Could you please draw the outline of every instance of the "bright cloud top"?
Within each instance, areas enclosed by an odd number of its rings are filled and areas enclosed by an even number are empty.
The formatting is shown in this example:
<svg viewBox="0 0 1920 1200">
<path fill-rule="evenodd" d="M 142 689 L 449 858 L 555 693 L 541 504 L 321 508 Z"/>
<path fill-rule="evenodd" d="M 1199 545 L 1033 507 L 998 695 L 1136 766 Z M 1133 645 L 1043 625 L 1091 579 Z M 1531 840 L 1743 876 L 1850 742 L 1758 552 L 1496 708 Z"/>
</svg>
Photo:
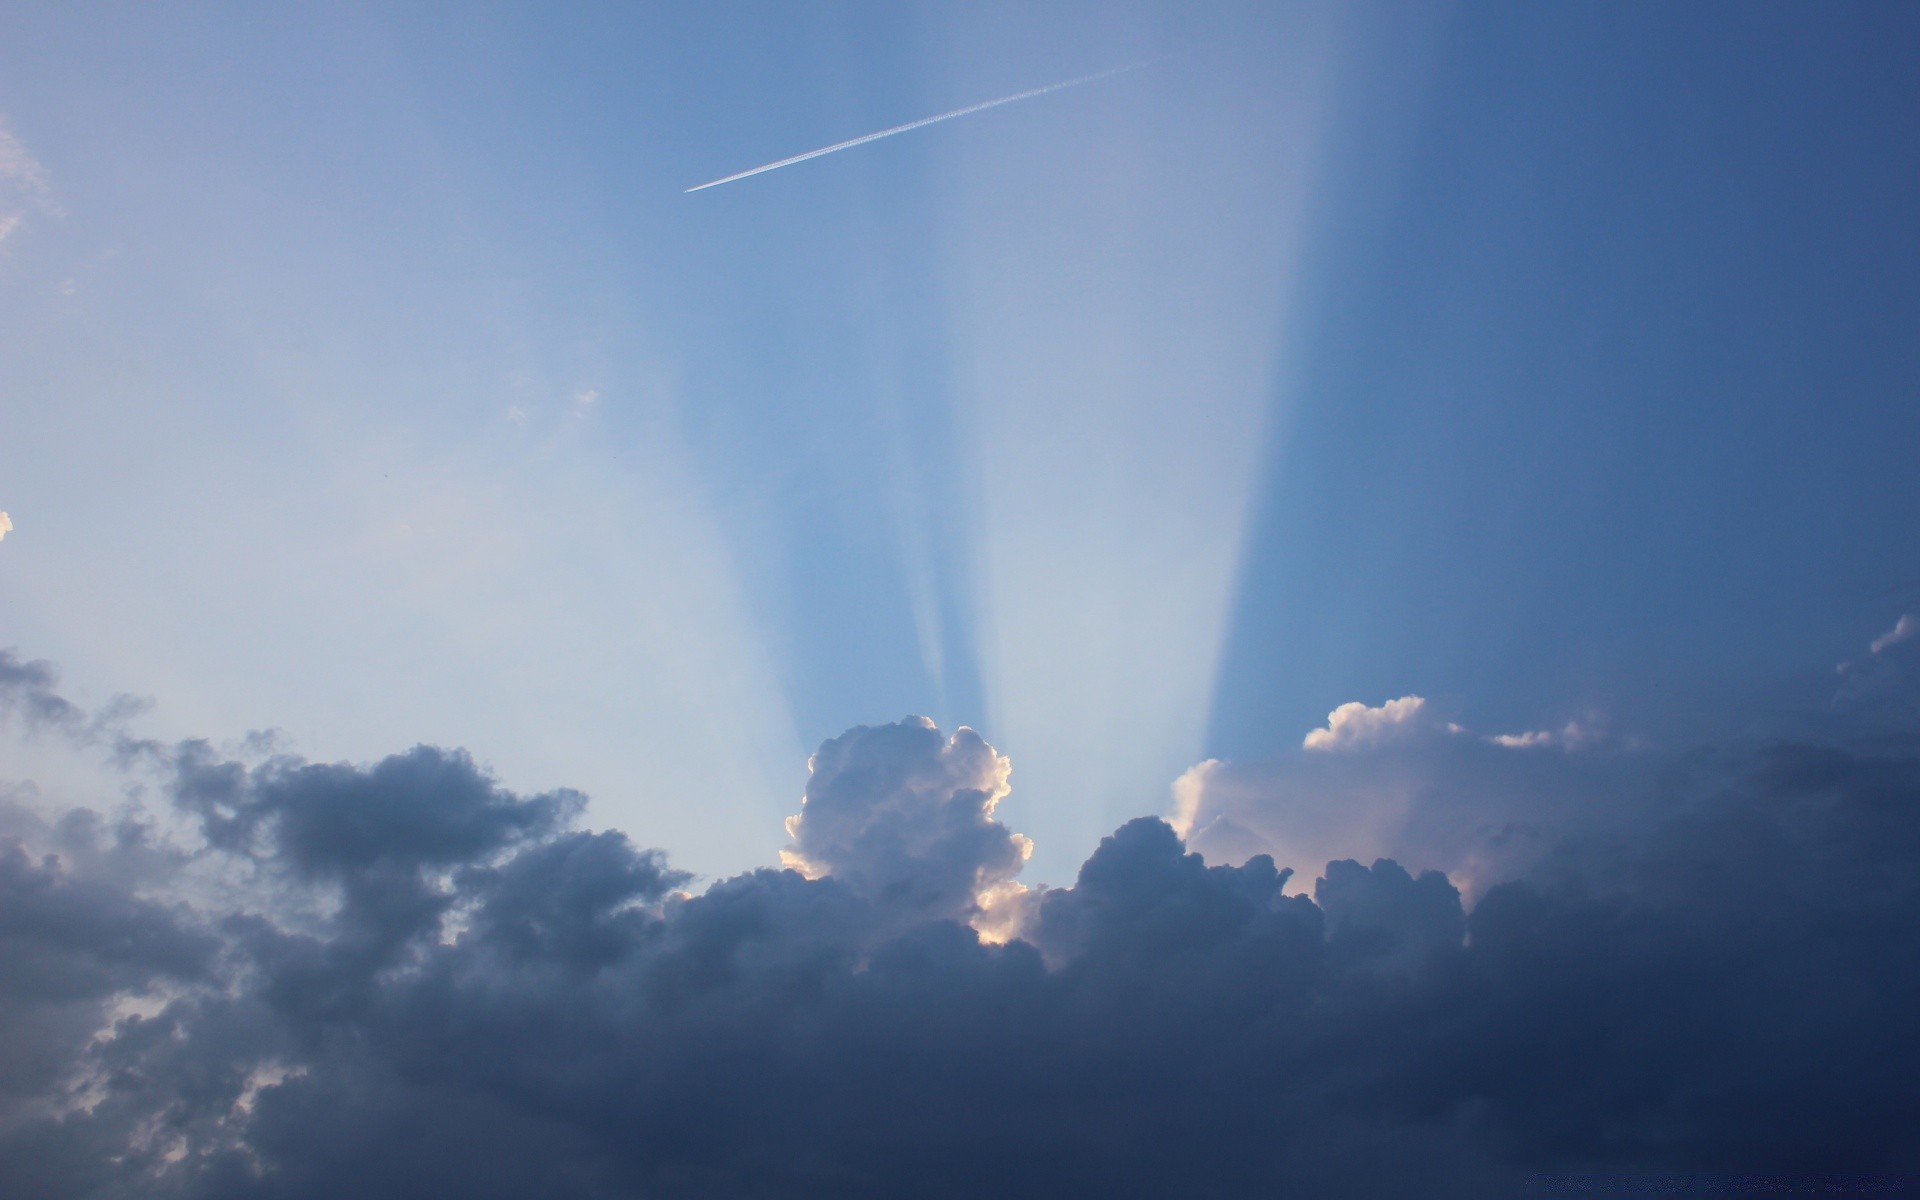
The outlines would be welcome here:
<svg viewBox="0 0 1920 1200">
<path fill-rule="evenodd" d="M 1343 704 L 1329 714 L 1327 726 L 1309 732 L 1301 743 L 1305 749 L 1319 751 L 1345 750 L 1379 744 L 1392 738 L 1404 736 L 1422 727 L 1426 701 L 1418 695 L 1407 695 L 1374 707 L 1356 701 Z"/>
<path fill-rule="evenodd" d="M 1032 842 L 993 819 L 996 806 L 1010 793 L 1011 762 L 971 729 L 963 727 L 948 739 L 925 717 L 883 726 L 857 728 L 824 743 L 809 761 L 810 774 L 801 812 L 785 822 L 793 844 L 781 853 L 782 862 L 811 878 L 834 877 L 908 919 L 971 919 L 981 911 L 983 901 L 1012 881 L 1032 853 Z"/>
<path fill-rule="evenodd" d="M 1295 753 L 1264 761 L 1204 760 L 1173 782 L 1168 822 L 1191 846 L 1213 860 L 1243 861 L 1264 853 L 1286 862 L 1316 862 L 1348 855 L 1391 858 L 1446 872 L 1472 896 L 1530 870 L 1544 851 L 1564 837 L 1639 818 L 1648 778 L 1639 740 L 1607 736 L 1604 717 L 1595 713 L 1556 727 L 1484 736 L 1442 716 L 1426 698 L 1410 694 L 1375 705 L 1351 701 L 1332 710 L 1325 726 L 1309 731 Z"/>
</svg>

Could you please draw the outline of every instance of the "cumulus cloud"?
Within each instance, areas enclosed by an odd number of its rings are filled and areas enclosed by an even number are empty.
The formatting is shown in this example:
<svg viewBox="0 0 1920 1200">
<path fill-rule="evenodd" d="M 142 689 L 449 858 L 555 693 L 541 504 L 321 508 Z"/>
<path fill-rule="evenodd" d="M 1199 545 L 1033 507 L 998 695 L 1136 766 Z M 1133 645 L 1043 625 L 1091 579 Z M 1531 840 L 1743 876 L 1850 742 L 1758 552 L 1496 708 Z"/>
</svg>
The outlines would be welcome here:
<svg viewBox="0 0 1920 1200">
<path fill-rule="evenodd" d="M 0 541 L 4 541 L 5 535 L 14 528 L 13 524 L 7 512 L 0 510 Z M 5 230 L 0 230 L 0 239 L 4 238 Z"/>
<path fill-rule="evenodd" d="M 1333 710 L 1326 725 L 1307 734 L 1298 751 L 1260 762 L 1203 761 L 1174 780 L 1168 821 L 1210 860 L 1238 862 L 1263 852 L 1288 862 L 1313 863 L 1349 855 L 1393 859 L 1447 873 L 1473 897 L 1503 879 L 1517 878 L 1557 841 L 1574 834 L 1596 835 L 1641 821 L 1663 786 L 1639 739 L 1609 735 L 1604 718 L 1594 713 L 1553 728 L 1484 736 L 1440 715 L 1424 697 L 1409 695 L 1374 706 L 1352 701 Z M 1567 761 L 1576 752 L 1587 761 Z"/>
<path fill-rule="evenodd" d="M 971 729 L 962 727 L 949 739 L 926 718 L 911 718 L 892 725 L 857 728 L 824 743 L 811 759 L 802 811 L 786 822 L 792 844 L 781 856 L 786 864 L 813 878 L 830 875 L 868 899 L 910 919 L 945 918 L 967 920 L 981 912 L 982 902 L 1009 884 L 1031 854 L 1031 841 L 993 819 L 996 807 L 1010 792 L 1011 763 Z"/>
<path fill-rule="evenodd" d="M 1184 772 L 1172 785 L 1173 805 L 1167 819 L 1170 826 L 1183 841 L 1190 836 L 1208 798 L 1210 786 L 1218 774 L 1228 769 L 1226 764 L 1218 759 L 1207 759 Z"/>
<path fill-rule="evenodd" d="M 1319 751 L 1340 751 L 1375 745 L 1397 738 L 1410 736 L 1428 727 L 1430 719 L 1426 711 L 1426 701 L 1418 695 L 1407 695 L 1373 708 L 1359 701 L 1342 704 L 1329 714 L 1327 727 L 1309 731 L 1302 743 L 1305 749 Z"/>
<path fill-rule="evenodd" d="M 972 929 L 984 889 L 1012 883 L 1025 843 L 994 819 L 1011 767 L 978 735 L 916 720 L 852 730 L 820 747 L 788 852 L 798 869 L 751 871 L 693 895 L 662 853 L 577 827 L 579 795 L 509 791 L 463 753 L 421 746 L 370 764 L 312 763 L 265 746 L 243 759 L 188 741 L 142 756 L 154 796 L 183 827 L 77 811 L 7 824 L 0 838 L 0 1191 L 20 1197 L 571 1197 L 1513 1195 L 1541 1172 L 1905 1172 L 1919 1158 L 1920 1042 L 1909 1016 L 1920 1004 L 1920 743 L 1723 750 L 1647 820 L 1607 836 L 1575 835 L 1470 906 L 1444 873 L 1337 855 L 1299 895 L 1288 866 L 1258 853 L 1237 866 L 1208 861 L 1162 820 L 1141 817 L 1101 841 L 1071 886 L 1031 892 L 1017 936 L 996 945 Z M 1393 749 L 1554 770 L 1538 783 L 1558 786 L 1605 756 L 1530 755 L 1459 736 Z M 16 694 L 54 694 L 51 669 L 7 659 Z M 1384 754 L 1299 756 L 1326 772 Z M 1230 763 L 1214 765 L 1199 795 L 1236 782 Z"/>
</svg>

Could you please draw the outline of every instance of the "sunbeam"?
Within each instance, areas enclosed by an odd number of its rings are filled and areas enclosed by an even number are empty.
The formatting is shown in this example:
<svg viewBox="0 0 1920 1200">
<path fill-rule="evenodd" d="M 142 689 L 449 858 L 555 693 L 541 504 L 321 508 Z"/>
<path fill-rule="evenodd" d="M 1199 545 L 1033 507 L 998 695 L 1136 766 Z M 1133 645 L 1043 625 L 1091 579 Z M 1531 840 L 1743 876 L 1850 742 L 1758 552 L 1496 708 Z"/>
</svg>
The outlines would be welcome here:
<svg viewBox="0 0 1920 1200">
<path fill-rule="evenodd" d="M 981 519 L 973 526 L 974 603 L 990 727 L 996 736 L 1032 742 L 1012 804 L 1037 834 L 1036 872 L 1057 874 L 1118 815 L 1163 803 L 1162 789 L 1197 758 L 1278 379 L 1291 274 L 1307 219 L 1325 80 L 1324 30 L 1302 21 L 1256 83 L 1233 57 L 1165 72 L 1163 87 L 1131 89 L 1124 99 L 1038 127 L 962 140 L 948 183 L 958 404 L 973 459 Z M 1259 137 L 1247 137 L 1250 111 L 1263 112 Z"/>
</svg>

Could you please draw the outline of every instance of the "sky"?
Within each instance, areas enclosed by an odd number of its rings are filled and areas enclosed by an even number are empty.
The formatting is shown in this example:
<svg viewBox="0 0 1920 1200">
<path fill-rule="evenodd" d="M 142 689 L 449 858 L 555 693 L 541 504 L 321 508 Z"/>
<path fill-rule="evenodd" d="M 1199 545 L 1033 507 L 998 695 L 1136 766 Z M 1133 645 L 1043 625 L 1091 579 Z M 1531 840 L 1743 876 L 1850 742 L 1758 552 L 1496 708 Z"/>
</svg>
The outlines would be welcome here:
<svg viewBox="0 0 1920 1200">
<path fill-rule="evenodd" d="M 1879 1022 L 1920 989 L 1910 948 L 1920 755 L 1920 402 L 1920 10 L 1898 4 L 1107 3 L 0 6 L 0 891 L 0 1086 L 0 1176 L 28 1195 L 323 1195 L 354 1169 L 376 1194 L 925 1194 L 929 1162 L 958 1190 L 983 1185 L 963 1147 L 997 1144 L 1024 1190 L 1265 1195 L 1276 1154 L 1299 1195 L 1516 1194 L 1543 1170 L 1920 1172 L 1920 1145 L 1893 1126 L 1920 1049 Z M 1076 79 L 1079 83 L 702 190 L 697 185 L 905 123 Z M 1741 1096 L 1819 1060 L 1791 1108 L 1760 1115 Z M 899 1061 L 933 1085 L 903 1106 L 901 1077 L 851 1062 Z M 473 1167 L 475 1143 L 546 1165 Z M 312 1157 L 329 1120 L 357 1156 Z M 379 1140 L 380 1121 L 418 1131 L 418 1153 Z M 1498 1064 L 1551 1062 L 1576 1088 Z M 1766 1030 L 1817 1030 L 1763 1054 Z"/>
</svg>

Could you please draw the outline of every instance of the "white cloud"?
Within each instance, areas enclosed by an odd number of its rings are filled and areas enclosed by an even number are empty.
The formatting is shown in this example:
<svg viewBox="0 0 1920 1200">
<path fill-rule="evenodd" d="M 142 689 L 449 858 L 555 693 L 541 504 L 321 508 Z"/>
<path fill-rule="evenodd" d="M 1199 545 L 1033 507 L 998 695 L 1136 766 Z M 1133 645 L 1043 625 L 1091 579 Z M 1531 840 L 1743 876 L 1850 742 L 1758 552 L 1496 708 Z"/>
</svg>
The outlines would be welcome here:
<svg viewBox="0 0 1920 1200">
<path fill-rule="evenodd" d="M 1601 736 L 1600 731 L 1591 724 L 1572 720 L 1558 730 L 1535 730 L 1514 734 L 1495 735 L 1488 738 L 1489 742 L 1502 747 L 1513 749 L 1556 747 L 1568 750 L 1578 750 L 1593 745 Z"/>
<path fill-rule="evenodd" d="M 1877 655 L 1894 645 L 1904 642 L 1911 638 L 1916 632 L 1920 632 L 1920 625 L 1911 614 L 1902 614 L 1891 630 L 1877 638 L 1870 645 L 1870 653 Z"/>
<path fill-rule="evenodd" d="M 13 525 L 8 514 L 4 511 L 0 511 L 0 541 L 4 541 L 5 534 L 13 529 Z"/>
<path fill-rule="evenodd" d="M 1909 728 L 1920 712 L 1920 663 L 1909 650 L 1920 643 L 1920 617 L 1907 613 L 1900 615 L 1892 627 L 1869 643 L 1868 653 L 1835 666 L 1840 683 L 1831 700 L 1836 711 L 1845 711 L 1852 722 L 1889 723 L 1896 728 Z"/>
<path fill-rule="evenodd" d="M 50 179 L 45 169 L 31 154 L 20 140 L 0 121 L 0 179 L 45 204 L 52 204 L 52 193 Z"/>
<path fill-rule="evenodd" d="M 1444 870 L 1471 899 L 1496 883 L 1520 876 L 1561 839 L 1583 829 L 1601 833 L 1630 825 L 1660 796 L 1645 775 L 1651 759 L 1617 742 L 1598 743 L 1589 753 L 1522 753 L 1486 737 L 1445 736 L 1438 726 L 1424 736 L 1402 737 L 1340 753 L 1306 751 L 1266 762 L 1204 761 L 1179 779 L 1169 820 L 1191 848 L 1212 863 L 1235 863 L 1261 852 L 1298 871 L 1295 888 L 1310 888 L 1314 877 L 1329 860 L 1392 858 L 1411 870 Z"/>
<path fill-rule="evenodd" d="M 20 225 L 28 209 L 36 209 L 58 215 L 60 210 L 54 200 L 49 174 L 18 138 L 0 120 L 0 242 L 4 242 Z"/>
<path fill-rule="evenodd" d="M 1207 759 L 1190 768 L 1179 776 L 1172 784 L 1174 803 L 1168 822 L 1183 840 L 1190 835 L 1206 795 L 1209 783 L 1214 774 L 1224 769 L 1225 765 L 1220 759 Z"/>
<path fill-rule="evenodd" d="M 1166 820 L 1189 846 L 1212 863 L 1236 863 L 1263 852 L 1299 872 L 1294 887 L 1309 888 L 1319 867 L 1333 859 L 1391 857 L 1413 870 L 1443 869 L 1471 897 L 1526 870 L 1543 851 L 1573 830 L 1611 828 L 1634 819 L 1656 795 L 1644 785 L 1647 759 L 1637 738 L 1610 733 L 1604 716 L 1591 712 L 1560 726 L 1487 736 L 1444 718 L 1434 703 L 1414 694 L 1376 705 L 1344 703 L 1302 741 L 1302 749 L 1268 761 L 1203 760 L 1175 779 Z"/>
<path fill-rule="evenodd" d="M 1418 695 L 1407 695 L 1374 708 L 1357 701 L 1341 705 L 1329 714 L 1327 727 L 1308 732 L 1301 745 L 1308 750 L 1331 751 L 1373 745 L 1408 734 L 1426 724 L 1421 718 L 1426 701 Z"/>
<path fill-rule="evenodd" d="M 1555 736 L 1552 731 L 1537 730 L 1514 734 L 1495 735 L 1487 739 L 1494 744 L 1509 748 L 1528 748 L 1554 744 Z"/>
</svg>

